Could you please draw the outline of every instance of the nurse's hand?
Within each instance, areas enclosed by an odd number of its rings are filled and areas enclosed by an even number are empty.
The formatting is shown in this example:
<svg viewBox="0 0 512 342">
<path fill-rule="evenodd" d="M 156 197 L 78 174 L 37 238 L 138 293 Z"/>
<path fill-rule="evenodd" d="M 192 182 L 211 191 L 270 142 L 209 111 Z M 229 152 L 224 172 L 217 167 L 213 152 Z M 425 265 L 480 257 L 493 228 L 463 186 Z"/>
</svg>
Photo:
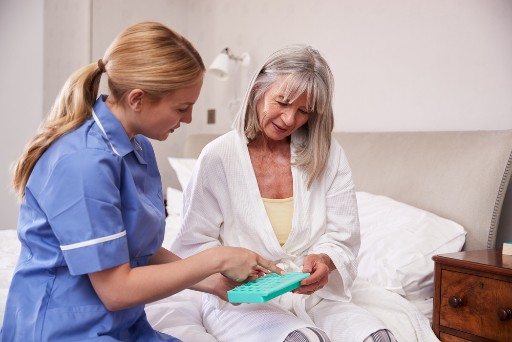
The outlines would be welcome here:
<svg viewBox="0 0 512 342">
<path fill-rule="evenodd" d="M 239 247 L 217 247 L 217 249 L 223 257 L 221 268 L 221 273 L 230 279 L 238 282 L 242 282 L 252 276 L 253 277 L 259 273 L 271 273 L 273 272 L 282 275 L 287 273 L 270 261 L 262 257 L 256 253 L 247 249 Z"/>
<path fill-rule="evenodd" d="M 309 295 L 319 290 L 325 286 L 328 282 L 328 278 L 329 274 L 335 267 L 330 258 L 325 254 L 310 254 L 305 257 L 302 271 L 311 273 L 310 276 L 301 281 L 301 286 L 291 292 L 295 293 Z"/>
<path fill-rule="evenodd" d="M 227 292 L 232 289 L 242 284 L 226 277 L 219 273 L 215 273 L 207 278 L 191 287 L 192 289 L 216 295 L 217 296 L 226 301 L 228 301 Z"/>
<path fill-rule="evenodd" d="M 213 294 L 217 296 L 225 301 L 228 301 L 228 297 L 227 292 L 245 283 L 256 279 L 262 276 L 267 273 L 261 272 L 255 272 L 252 274 L 242 283 L 238 282 L 226 277 L 219 273 L 216 273 L 205 279 L 199 283 L 190 288 L 192 289 Z M 239 305 L 239 303 L 231 303 L 234 305 Z"/>
</svg>

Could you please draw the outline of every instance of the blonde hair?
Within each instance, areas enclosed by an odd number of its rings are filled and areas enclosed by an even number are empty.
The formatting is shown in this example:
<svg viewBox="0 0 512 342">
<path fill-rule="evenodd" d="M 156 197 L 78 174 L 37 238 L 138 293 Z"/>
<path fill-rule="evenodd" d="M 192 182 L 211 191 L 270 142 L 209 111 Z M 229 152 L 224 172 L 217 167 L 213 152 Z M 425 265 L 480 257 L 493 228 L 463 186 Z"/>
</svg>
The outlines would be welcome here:
<svg viewBox="0 0 512 342">
<path fill-rule="evenodd" d="M 120 101 L 132 89 L 142 89 L 149 100 L 156 101 L 173 91 L 194 84 L 204 73 L 205 67 L 199 54 L 189 41 L 174 31 L 159 23 L 153 22 L 142 22 L 128 28 L 117 36 L 98 63 L 89 64 L 74 72 L 65 83 L 55 101 L 48 115 L 41 124 L 37 134 L 29 142 L 14 167 L 13 178 L 13 188 L 19 199 L 23 198 L 27 182 L 34 167 L 41 156 L 58 138 L 80 126 L 91 117 L 92 108 L 98 96 L 99 83 L 103 72 L 107 72 L 109 92 L 114 101 Z"/>
<path fill-rule="evenodd" d="M 256 72 L 252 80 L 242 106 L 235 119 L 233 126 L 239 133 L 245 135 L 250 142 L 261 134 L 262 130 L 260 126 L 256 107 L 258 102 L 272 84 L 282 77 L 286 77 L 286 86 L 284 93 L 285 101 L 291 103 L 297 99 L 301 94 L 306 93 L 307 97 L 307 107 L 310 112 L 308 122 L 303 126 L 306 136 L 304 143 L 297 147 L 294 165 L 302 168 L 308 177 L 308 188 L 320 176 L 324 169 L 328 158 L 334 121 L 332 105 L 334 85 L 334 79 L 328 64 L 318 51 L 309 46 L 301 45 L 291 45 L 275 52 L 269 57 L 261 69 Z"/>
</svg>

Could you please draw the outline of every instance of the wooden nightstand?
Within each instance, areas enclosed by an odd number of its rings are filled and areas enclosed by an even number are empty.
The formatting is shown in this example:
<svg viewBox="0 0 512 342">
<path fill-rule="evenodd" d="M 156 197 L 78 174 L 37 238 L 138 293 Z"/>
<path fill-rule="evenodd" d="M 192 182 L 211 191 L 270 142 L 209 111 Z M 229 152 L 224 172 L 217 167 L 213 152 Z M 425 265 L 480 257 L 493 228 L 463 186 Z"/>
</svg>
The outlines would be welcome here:
<svg viewBox="0 0 512 342">
<path fill-rule="evenodd" d="M 482 250 L 453 253 L 434 256 L 435 266 L 434 280 L 435 284 L 433 308 L 433 330 L 441 341 L 455 342 L 460 341 L 512 341 L 512 256 L 502 255 L 502 249 Z"/>
</svg>

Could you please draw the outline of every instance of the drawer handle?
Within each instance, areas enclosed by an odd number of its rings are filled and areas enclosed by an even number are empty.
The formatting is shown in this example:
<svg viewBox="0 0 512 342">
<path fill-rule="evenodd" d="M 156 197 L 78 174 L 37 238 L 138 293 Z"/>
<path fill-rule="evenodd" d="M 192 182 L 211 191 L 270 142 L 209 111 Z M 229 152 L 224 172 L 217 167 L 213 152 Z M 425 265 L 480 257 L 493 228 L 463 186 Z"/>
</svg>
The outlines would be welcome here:
<svg viewBox="0 0 512 342">
<path fill-rule="evenodd" d="M 463 305 L 462 299 L 460 297 L 456 296 L 451 296 L 450 298 L 449 296 L 448 302 L 451 307 L 454 308 L 462 307 Z"/>
<path fill-rule="evenodd" d="M 501 321 L 506 321 L 511 319 L 512 317 L 512 310 L 509 308 L 502 308 L 497 311 L 498 316 Z"/>
</svg>

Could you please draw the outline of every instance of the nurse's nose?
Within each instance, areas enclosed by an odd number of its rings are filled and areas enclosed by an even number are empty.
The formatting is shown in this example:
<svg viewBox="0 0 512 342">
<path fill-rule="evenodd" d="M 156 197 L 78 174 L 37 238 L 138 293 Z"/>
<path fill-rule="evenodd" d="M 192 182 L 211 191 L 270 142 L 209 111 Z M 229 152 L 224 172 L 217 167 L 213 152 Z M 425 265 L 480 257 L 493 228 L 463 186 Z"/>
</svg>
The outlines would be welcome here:
<svg viewBox="0 0 512 342">
<path fill-rule="evenodd" d="M 184 123 L 189 124 L 192 122 L 192 111 L 190 111 L 190 112 L 183 116 L 182 116 L 180 121 Z"/>
</svg>

